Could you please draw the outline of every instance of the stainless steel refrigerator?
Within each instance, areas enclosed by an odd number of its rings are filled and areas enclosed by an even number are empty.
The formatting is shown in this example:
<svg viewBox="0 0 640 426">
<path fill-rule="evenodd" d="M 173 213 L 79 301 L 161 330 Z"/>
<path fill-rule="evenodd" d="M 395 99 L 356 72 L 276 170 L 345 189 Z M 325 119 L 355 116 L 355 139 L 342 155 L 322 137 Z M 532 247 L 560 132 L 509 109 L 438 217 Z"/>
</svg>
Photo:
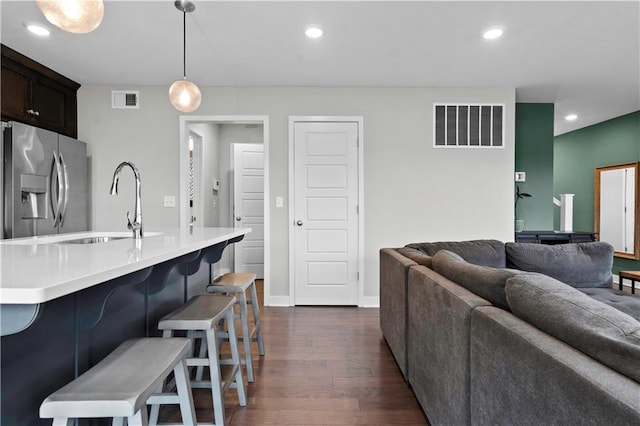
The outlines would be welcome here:
<svg viewBox="0 0 640 426">
<path fill-rule="evenodd" d="M 3 122 L 2 167 L 3 189 L 2 206 L 2 238 L 10 238 L 47 235 L 88 230 L 88 187 L 86 143 L 46 130 L 15 122 Z"/>
</svg>

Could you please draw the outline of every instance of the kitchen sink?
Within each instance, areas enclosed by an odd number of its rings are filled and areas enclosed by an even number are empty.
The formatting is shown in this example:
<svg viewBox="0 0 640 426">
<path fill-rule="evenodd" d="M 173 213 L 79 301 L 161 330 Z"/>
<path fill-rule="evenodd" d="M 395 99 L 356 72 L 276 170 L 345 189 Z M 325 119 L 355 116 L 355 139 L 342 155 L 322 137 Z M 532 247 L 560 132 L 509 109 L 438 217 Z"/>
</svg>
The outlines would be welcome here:
<svg viewBox="0 0 640 426">
<path fill-rule="evenodd" d="M 87 232 L 71 234 L 50 235 L 42 236 L 0 240 L 0 247 L 4 245 L 41 245 L 52 244 L 75 245 L 82 245 L 102 243 L 124 239 L 132 239 L 133 235 L 131 231 L 118 232 L 108 231 L 95 231 L 93 232 Z M 152 237 L 162 235 L 162 232 L 146 232 L 144 237 Z"/>
<path fill-rule="evenodd" d="M 132 238 L 130 237 L 124 237 L 102 236 L 96 236 L 94 237 L 90 237 L 74 239 L 71 240 L 59 241 L 58 244 L 91 244 L 107 242 L 121 239 Z"/>
</svg>

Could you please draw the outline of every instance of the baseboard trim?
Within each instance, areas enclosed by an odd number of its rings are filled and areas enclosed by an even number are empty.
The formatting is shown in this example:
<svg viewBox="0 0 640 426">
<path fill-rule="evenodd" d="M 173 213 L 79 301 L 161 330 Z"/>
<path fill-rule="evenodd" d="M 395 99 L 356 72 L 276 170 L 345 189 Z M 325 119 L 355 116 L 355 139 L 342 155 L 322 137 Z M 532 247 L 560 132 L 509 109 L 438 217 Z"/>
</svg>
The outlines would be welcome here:
<svg viewBox="0 0 640 426">
<path fill-rule="evenodd" d="M 264 306 L 281 307 L 287 307 L 291 306 L 290 301 L 290 297 L 288 296 L 270 296 L 265 298 Z"/>
<path fill-rule="evenodd" d="M 222 275 L 233 272 L 228 268 L 222 268 L 216 271 L 214 267 L 214 274 L 213 279 L 214 281 L 219 278 L 220 278 Z"/>
<path fill-rule="evenodd" d="M 280 307 L 291 307 L 289 296 L 270 296 L 265 298 L 264 306 Z M 380 304 L 379 296 L 365 296 L 360 300 L 359 307 L 370 308 L 379 308 Z"/>
<path fill-rule="evenodd" d="M 615 274 L 612 274 L 614 284 L 619 285 L 620 281 L 619 275 Z M 624 288 L 625 287 L 631 288 L 631 281 L 629 280 L 625 280 L 623 284 Z M 637 290 L 639 288 L 637 284 L 636 287 Z"/>
<path fill-rule="evenodd" d="M 379 308 L 380 306 L 380 300 L 379 296 L 363 296 L 360 301 L 359 307 L 372 308 Z"/>
</svg>

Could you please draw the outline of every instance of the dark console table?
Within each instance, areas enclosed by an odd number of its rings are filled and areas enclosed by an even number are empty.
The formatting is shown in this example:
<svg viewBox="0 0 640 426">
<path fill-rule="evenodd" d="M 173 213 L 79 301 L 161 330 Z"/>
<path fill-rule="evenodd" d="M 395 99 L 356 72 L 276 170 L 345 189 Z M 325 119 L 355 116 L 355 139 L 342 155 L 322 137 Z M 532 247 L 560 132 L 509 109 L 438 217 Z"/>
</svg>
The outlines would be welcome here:
<svg viewBox="0 0 640 426">
<path fill-rule="evenodd" d="M 524 243 L 549 244 L 561 244 L 572 243 L 591 242 L 596 241 L 595 233 L 591 232 L 582 232 L 576 231 L 572 232 L 552 231 L 522 231 L 517 233 L 516 231 L 514 241 Z"/>
</svg>

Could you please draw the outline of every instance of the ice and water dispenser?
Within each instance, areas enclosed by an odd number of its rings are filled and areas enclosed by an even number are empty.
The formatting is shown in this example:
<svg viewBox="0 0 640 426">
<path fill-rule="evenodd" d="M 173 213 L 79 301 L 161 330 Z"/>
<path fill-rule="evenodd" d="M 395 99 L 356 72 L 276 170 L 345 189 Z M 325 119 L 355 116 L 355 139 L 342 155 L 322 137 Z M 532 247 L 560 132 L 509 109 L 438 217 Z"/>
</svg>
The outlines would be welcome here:
<svg viewBox="0 0 640 426">
<path fill-rule="evenodd" d="M 22 219 L 46 219 L 48 211 L 47 206 L 47 196 L 48 178 L 44 176 L 32 174 L 20 174 L 21 205 L 21 210 L 20 214 Z"/>
</svg>

